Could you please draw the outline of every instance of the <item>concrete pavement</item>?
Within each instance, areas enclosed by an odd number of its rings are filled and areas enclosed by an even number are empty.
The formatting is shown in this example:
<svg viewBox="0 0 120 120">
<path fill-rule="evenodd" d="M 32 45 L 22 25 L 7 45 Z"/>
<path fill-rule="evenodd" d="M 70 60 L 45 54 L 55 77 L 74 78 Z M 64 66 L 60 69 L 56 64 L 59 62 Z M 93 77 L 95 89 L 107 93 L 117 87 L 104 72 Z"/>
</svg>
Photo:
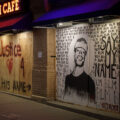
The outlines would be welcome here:
<svg viewBox="0 0 120 120">
<path fill-rule="evenodd" d="M 100 112 L 105 114 L 100 114 L 99 115 L 100 111 L 95 112 L 96 110 L 88 108 L 82 107 L 78 107 L 75 105 L 54 101 L 42 101 L 38 102 L 23 98 L 7 94 L 3 93 L 0 92 L 0 120 L 118 120 L 120 117 L 118 113 L 112 113 L 112 115 L 106 115 L 111 113 L 103 112 L 104 111 Z"/>
</svg>

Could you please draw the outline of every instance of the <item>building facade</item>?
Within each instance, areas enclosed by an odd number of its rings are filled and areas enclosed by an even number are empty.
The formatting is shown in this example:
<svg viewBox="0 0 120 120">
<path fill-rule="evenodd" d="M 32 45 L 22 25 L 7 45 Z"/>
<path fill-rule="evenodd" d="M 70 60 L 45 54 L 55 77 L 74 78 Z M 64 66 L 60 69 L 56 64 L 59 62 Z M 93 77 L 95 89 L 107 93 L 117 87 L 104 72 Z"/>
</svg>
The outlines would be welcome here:
<svg viewBox="0 0 120 120">
<path fill-rule="evenodd" d="M 92 107 L 94 108 L 108 110 L 106 111 L 120 112 L 120 71 L 119 67 L 120 63 L 120 57 L 119 53 L 120 47 L 120 28 L 119 9 L 120 1 L 116 0 L 111 2 L 108 0 L 85 0 L 87 1 L 70 0 L 70 2 L 66 2 L 54 0 L 45 0 L 40 2 L 40 4 L 36 1 L 29 1 L 29 9 L 16 13 L 17 21 L 13 16 L 12 20 L 13 24 L 8 24 L 5 26 L 6 21 L 10 23 L 9 18 L 4 16 L 0 24 L 1 31 L 0 42 L 0 90 L 2 91 L 24 96 L 27 96 L 33 99 L 39 98 L 52 99 L 75 104 Z M 33 23 L 28 17 L 26 18 L 19 16 L 24 13 L 28 13 L 28 11 L 32 14 Z M 45 7 L 47 12 L 45 14 Z"/>
<path fill-rule="evenodd" d="M 70 4 L 67 2 L 58 1 L 54 0 L 46 0 L 46 9 L 48 12 L 40 17 L 33 22 L 36 28 L 42 26 L 51 27 L 55 27 L 56 35 L 56 95 L 56 99 L 65 102 L 87 106 L 110 111 L 119 112 L 120 104 L 120 89 L 119 85 L 120 81 L 119 76 L 119 49 L 120 45 L 119 43 L 120 33 L 119 35 L 120 27 L 120 21 L 118 12 L 119 0 L 114 1 L 111 2 L 107 0 L 105 1 L 88 0 L 84 1 L 70 1 Z"/>
</svg>

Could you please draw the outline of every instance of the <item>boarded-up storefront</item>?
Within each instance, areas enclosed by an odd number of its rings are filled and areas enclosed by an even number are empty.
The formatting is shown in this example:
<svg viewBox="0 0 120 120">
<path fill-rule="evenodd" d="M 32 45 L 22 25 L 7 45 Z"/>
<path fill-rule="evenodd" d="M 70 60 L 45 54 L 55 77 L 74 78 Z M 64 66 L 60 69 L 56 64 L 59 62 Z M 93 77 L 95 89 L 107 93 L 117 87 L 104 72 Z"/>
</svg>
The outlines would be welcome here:
<svg viewBox="0 0 120 120">
<path fill-rule="evenodd" d="M 48 28 L 50 29 L 44 28 L 40 28 L 38 29 L 34 29 L 33 32 L 33 40 L 34 38 L 33 45 L 33 57 L 34 55 L 33 63 L 32 80 L 32 96 L 33 98 L 38 97 L 40 96 L 45 97 L 52 99 L 56 98 L 55 97 L 56 92 L 56 51 L 56 45 L 55 47 L 56 41 L 55 42 L 56 37 L 55 34 L 55 29 Z"/>
<path fill-rule="evenodd" d="M 98 24 L 81 24 L 75 25 L 71 27 L 57 29 L 56 42 L 56 47 L 57 69 L 57 99 L 63 101 L 81 105 L 90 106 L 111 111 L 118 112 L 120 107 L 120 72 L 119 68 L 120 62 L 120 55 L 119 51 L 120 47 L 120 20 L 114 20 L 110 21 Z"/>
<path fill-rule="evenodd" d="M 1 35 L 0 38 L 0 90 L 3 91 L 16 94 L 28 96 L 31 96 L 32 90 L 32 72 L 33 54 L 33 36 L 32 32 L 23 32 L 21 33 L 13 34 L 9 34 Z"/>
</svg>

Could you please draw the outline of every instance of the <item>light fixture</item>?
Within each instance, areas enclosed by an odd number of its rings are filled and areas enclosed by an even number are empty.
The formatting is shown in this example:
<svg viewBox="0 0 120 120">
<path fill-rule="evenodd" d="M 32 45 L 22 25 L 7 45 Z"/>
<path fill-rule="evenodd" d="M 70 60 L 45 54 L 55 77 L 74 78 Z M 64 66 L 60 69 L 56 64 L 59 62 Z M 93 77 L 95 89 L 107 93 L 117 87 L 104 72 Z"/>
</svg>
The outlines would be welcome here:
<svg viewBox="0 0 120 120">
<path fill-rule="evenodd" d="M 65 27 L 72 26 L 72 21 L 68 22 L 65 22 L 59 23 L 58 22 L 57 27 Z"/>
<path fill-rule="evenodd" d="M 64 24 L 62 23 L 58 23 L 59 26 L 62 26 Z"/>
</svg>

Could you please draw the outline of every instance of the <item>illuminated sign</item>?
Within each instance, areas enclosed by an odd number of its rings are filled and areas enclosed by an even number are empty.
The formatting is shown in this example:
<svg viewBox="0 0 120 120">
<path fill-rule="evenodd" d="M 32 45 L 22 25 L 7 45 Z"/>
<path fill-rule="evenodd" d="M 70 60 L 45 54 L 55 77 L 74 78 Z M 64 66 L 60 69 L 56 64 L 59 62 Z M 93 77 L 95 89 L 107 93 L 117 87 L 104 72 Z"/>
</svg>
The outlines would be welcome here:
<svg viewBox="0 0 120 120">
<path fill-rule="evenodd" d="M 13 13 L 20 10 L 20 0 L 11 0 L 11 1 L 0 4 L 0 16 L 7 15 L 5 14 Z"/>
</svg>

